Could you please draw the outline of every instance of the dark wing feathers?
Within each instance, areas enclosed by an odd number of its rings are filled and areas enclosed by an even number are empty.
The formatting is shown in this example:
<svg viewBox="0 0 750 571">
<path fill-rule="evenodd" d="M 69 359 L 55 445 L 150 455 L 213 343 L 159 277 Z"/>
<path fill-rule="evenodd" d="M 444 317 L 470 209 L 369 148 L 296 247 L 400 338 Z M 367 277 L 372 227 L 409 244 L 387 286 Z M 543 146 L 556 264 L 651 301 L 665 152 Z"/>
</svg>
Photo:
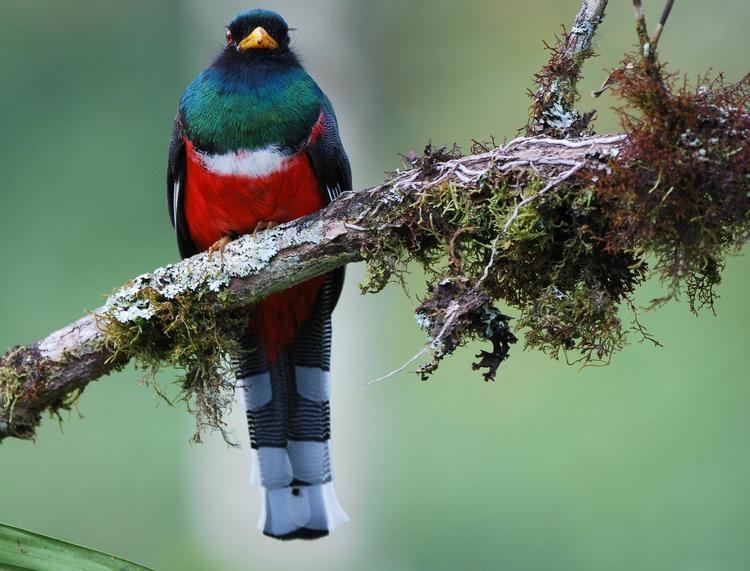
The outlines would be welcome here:
<svg viewBox="0 0 750 571">
<path fill-rule="evenodd" d="M 179 179 L 184 169 L 184 146 L 182 130 L 182 121 L 179 113 L 175 118 L 169 145 L 169 150 L 167 170 L 167 205 L 171 223 L 175 226 L 176 217 L 175 204 L 178 198 L 174 190 L 174 182 Z"/>
<path fill-rule="evenodd" d="M 340 138 L 337 122 L 334 114 L 324 107 L 322 129 L 321 135 L 306 149 L 317 179 L 322 190 L 327 204 L 336 199 L 342 192 L 352 190 L 352 177 L 349 161 Z M 332 301 L 331 309 L 336 306 L 342 290 L 345 276 L 345 267 L 340 267 L 331 272 L 333 282 Z"/>
<path fill-rule="evenodd" d="M 324 107 L 322 121 L 322 130 L 320 136 L 306 149 L 310 159 L 317 179 L 325 195 L 327 205 L 344 191 L 352 189 L 352 183 L 350 165 L 339 135 L 337 122 L 334 114 Z"/>
<path fill-rule="evenodd" d="M 183 194 L 185 186 L 186 168 L 186 154 L 184 142 L 183 124 L 182 113 L 178 113 L 175 119 L 169 146 L 169 151 L 167 175 L 167 203 L 171 222 L 176 231 L 179 251 L 182 258 L 186 258 L 196 254 L 197 250 L 190 236 L 184 214 Z"/>
</svg>

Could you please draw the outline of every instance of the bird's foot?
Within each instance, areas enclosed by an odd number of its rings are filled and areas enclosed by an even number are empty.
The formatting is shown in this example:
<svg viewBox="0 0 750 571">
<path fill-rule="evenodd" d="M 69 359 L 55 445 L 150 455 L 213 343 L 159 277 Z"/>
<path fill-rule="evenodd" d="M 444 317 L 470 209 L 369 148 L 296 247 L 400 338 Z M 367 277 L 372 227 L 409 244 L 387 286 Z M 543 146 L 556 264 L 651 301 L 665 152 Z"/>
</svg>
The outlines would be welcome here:
<svg viewBox="0 0 750 571">
<path fill-rule="evenodd" d="M 229 235 L 225 235 L 208 248 L 208 259 L 210 262 L 213 258 L 213 255 L 218 251 L 220 254 L 220 260 L 223 265 L 224 261 L 224 253 L 226 248 L 229 243 L 233 241 L 233 237 Z"/>
<path fill-rule="evenodd" d="M 274 221 L 259 221 L 257 224 L 255 229 L 253 233 L 253 238 L 256 239 L 257 237 L 257 233 L 261 231 L 267 230 L 271 230 L 280 225 L 279 223 Z"/>
</svg>

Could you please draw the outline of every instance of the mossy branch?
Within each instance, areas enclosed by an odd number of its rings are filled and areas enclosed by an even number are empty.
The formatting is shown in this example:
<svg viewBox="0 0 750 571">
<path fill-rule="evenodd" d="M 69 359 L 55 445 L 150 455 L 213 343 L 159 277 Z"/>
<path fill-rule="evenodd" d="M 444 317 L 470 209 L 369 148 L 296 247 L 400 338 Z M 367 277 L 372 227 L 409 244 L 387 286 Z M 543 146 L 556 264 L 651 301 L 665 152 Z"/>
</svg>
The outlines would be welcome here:
<svg viewBox="0 0 750 571">
<path fill-rule="evenodd" d="M 372 285 L 381 284 L 392 269 L 389 262 L 406 253 L 388 252 L 384 248 L 401 248 L 401 237 L 418 229 L 408 205 L 447 188 L 471 188 L 496 177 L 517 179 L 524 172 L 540 181 L 551 180 L 574 165 L 589 165 L 591 173 L 605 168 L 604 158 L 614 155 L 625 136 L 616 135 L 569 141 L 521 138 L 481 154 L 443 160 L 437 154 L 415 161 L 414 167 L 399 173 L 379 187 L 345 195 L 319 213 L 253 236 L 244 236 L 228 246 L 223 260 L 203 254 L 134 279 L 109 298 L 104 306 L 89 315 L 30 346 L 13 348 L 0 358 L 0 437 L 32 438 L 43 412 L 66 409 L 89 382 L 120 368 L 132 359 L 148 369 L 164 363 L 182 366 L 195 383 L 206 383 L 204 392 L 198 385 L 190 385 L 191 396 L 210 394 L 222 381 L 197 367 L 219 366 L 222 354 L 231 344 L 233 328 L 242 320 L 243 311 L 264 297 L 347 263 L 368 259 L 372 262 Z M 417 250 L 426 251 L 427 243 L 412 245 Z M 206 418 L 207 424 L 217 424 L 218 418 Z"/>
<path fill-rule="evenodd" d="M 232 385 L 224 371 L 225 356 L 236 351 L 237 332 L 246 326 L 253 304 L 273 293 L 351 262 L 365 260 L 369 268 L 365 291 L 377 291 L 392 279 L 401 280 L 414 262 L 421 264 L 427 276 L 427 291 L 415 314 L 430 339 L 424 351 L 433 357 L 418 370 L 426 378 L 457 347 L 478 340 L 486 343 L 472 366 L 492 381 L 516 340 L 515 332 L 523 332 L 526 346 L 579 362 L 607 361 L 633 334 L 652 339 L 640 324 L 632 293 L 652 274 L 667 286 L 657 305 L 684 292 L 693 310 L 712 305 L 725 258 L 750 240 L 750 74 L 735 85 L 725 85 L 721 77 L 705 77 L 693 88 L 674 79 L 654 53 L 639 46 L 609 77 L 606 85 L 623 103 L 619 111 L 624 133 L 576 137 L 569 129 L 549 135 L 517 138 L 498 147 L 477 145 L 470 156 L 428 146 L 423 155 L 407 157 L 407 166 L 380 186 L 343 196 L 321 212 L 258 235 L 242 237 L 229 246 L 223 259 L 201 255 L 136 278 L 111 296 L 103 308 L 32 345 L 13 348 L 0 358 L 0 437 L 32 438 L 43 413 L 68 409 L 88 383 L 133 361 L 152 375 L 165 364 L 184 369 L 181 397 L 194 406 L 199 426 L 223 430 L 223 412 L 231 399 Z M 499 304 L 515 313 L 515 328 L 500 308 Z M 554 82 L 557 66 L 548 65 L 547 79 Z M 639 37 L 647 38 L 644 19 L 638 22 Z"/>
</svg>

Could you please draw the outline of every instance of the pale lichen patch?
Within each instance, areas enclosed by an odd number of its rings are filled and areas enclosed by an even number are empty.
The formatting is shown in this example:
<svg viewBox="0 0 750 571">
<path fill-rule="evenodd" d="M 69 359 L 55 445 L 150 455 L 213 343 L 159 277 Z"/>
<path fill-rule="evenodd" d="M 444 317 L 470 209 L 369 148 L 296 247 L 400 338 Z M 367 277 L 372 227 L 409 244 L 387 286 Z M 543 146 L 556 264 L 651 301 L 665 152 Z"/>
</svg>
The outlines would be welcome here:
<svg viewBox="0 0 750 571">
<path fill-rule="evenodd" d="M 553 102 L 549 109 L 544 114 L 544 121 L 551 127 L 562 130 L 568 130 L 577 122 L 581 119 L 580 114 L 574 109 L 570 109 L 562 102 L 558 100 Z"/>
<path fill-rule="evenodd" d="M 240 333 L 248 325 L 248 309 L 229 310 L 234 295 L 230 289 L 233 278 L 246 278 L 264 269 L 280 250 L 294 245 L 321 241 L 320 231 L 312 226 L 303 228 L 291 238 L 284 238 L 283 227 L 267 231 L 255 237 L 249 234 L 231 242 L 223 254 L 202 254 L 136 278 L 110 296 L 97 318 L 105 343 L 112 351 L 115 360 L 122 362 L 133 360 L 139 368 L 146 370 L 146 379 L 161 395 L 165 391 L 154 382 L 157 371 L 163 366 L 172 366 L 185 372 L 178 380 L 180 391 L 179 400 L 188 401 L 196 414 L 198 426 L 197 439 L 201 428 L 207 427 L 224 432 L 223 413 L 231 403 L 233 388 L 225 356 L 237 353 Z"/>
<path fill-rule="evenodd" d="M 153 382 L 157 371 L 163 366 L 172 366 L 186 372 L 179 382 L 181 393 L 179 398 L 190 402 L 197 416 L 198 428 L 207 427 L 223 430 L 223 413 L 232 401 L 231 394 L 233 390 L 225 356 L 238 352 L 238 339 L 249 318 L 248 309 L 230 309 L 235 295 L 230 288 L 232 280 L 246 278 L 266 268 L 280 250 L 310 243 L 318 244 L 324 239 L 321 226 L 311 222 L 290 236 L 282 226 L 255 236 L 246 235 L 228 244 L 223 254 L 202 254 L 139 276 L 111 295 L 102 309 L 97 312 L 96 320 L 104 338 L 104 345 L 111 349 L 113 362 L 134 361 L 138 367 L 147 370 L 147 379 L 162 395 L 164 391 Z"/>
<path fill-rule="evenodd" d="M 144 296 L 144 292 L 154 292 L 165 300 L 174 300 L 183 295 L 199 294 L 203 292 L 219 293 L 228 286 L 232 278 L 241 278 L 246 277 L 264 268 L 277 253 L 279 231 L 273 230 L 263 234 L 257 240 L 251 236 L 242 237 L 227 246 L 225 256 L 215 254 L 210 257 L 206 254 L 195 256 L 178 264 L 170 264 L 151 273 L 142 275 L 136 278 L 110 296 L 104 307 L 104 312 L 122 323 L 134 322 L 139 319 L 149 320 L 156 311 L 155 301 L 149 296 Z"/>
</svg>

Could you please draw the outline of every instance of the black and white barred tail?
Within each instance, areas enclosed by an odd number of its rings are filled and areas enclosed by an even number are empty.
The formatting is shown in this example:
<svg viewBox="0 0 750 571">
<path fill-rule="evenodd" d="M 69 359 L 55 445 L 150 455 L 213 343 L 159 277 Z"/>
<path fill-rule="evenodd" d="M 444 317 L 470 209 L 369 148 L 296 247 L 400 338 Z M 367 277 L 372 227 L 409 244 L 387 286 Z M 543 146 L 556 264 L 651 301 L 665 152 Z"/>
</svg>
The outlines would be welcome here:
<svg viewBox="0 0 750 571">
<path fill-rule="evenodd" d="M 269 364 L 266 349 L 259 344 L 250 331 L 242 340 L 242 353 L 236 360 L 236 375 L 243 392 L 251 443 L 264 495 L 264 503 L 259 525 L 264 534 L 279 539 L 314 539 L 325 536 L 337 526 L 349 520 L 338 502 L 333 483 L 330 443 L 330 385 L 331 313 L 336 303 L 343 275 L 329 276 L 322 288 L 310 317 L 298 330 L 292 344 L 280 351 L 276 362 Z"/>
</svg>

